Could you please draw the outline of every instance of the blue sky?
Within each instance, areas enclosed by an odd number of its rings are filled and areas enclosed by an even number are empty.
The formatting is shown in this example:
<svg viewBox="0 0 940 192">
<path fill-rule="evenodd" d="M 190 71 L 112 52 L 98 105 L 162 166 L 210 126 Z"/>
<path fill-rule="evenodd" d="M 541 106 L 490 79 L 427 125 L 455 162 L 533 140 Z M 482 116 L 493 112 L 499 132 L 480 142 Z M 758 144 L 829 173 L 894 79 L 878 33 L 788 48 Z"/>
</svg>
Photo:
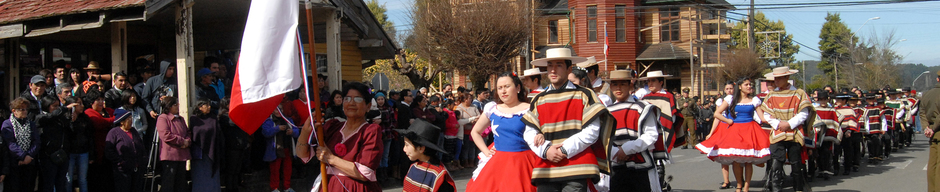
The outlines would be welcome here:
<svg viewBox="0 0 940 192">
<path fill-rule="evenodd" d="M 926 65 L 940 65 L 940 25 L 940 7 L 940 2 L 924 2 L 855 6 L 821 7 L 790 9 L 779 9 L 761 10 L 770 20 L 781 20 L 785 23 L 787 32 L 794 35 L 795 40 L 818 50 L 819 33 L 828 11 L 840 13 L 843 21 L 853 32 L 861 27 L 857 34 L 864 39 L 871 38 L 873 33 L 884 34 L 891 30 L 895 31 L 896 40 L 906 39 L 906 41 L 900 42 L 894 46 L 898 53 L 904 57 L 903 63 L 922 63 Z M 412 23 L 408 17 L 408 9 L 413 4 L 413 0 L 378 0 L 386 5 L 390 19 L 394 22 L 398 31 L 409 31 Z M 797 60 L 819 60 L 820 53 L 801 46 L 800 53 L 796 55 Z M 755 4 L 817 2 L 824 2 L 810 0 L 755 0 Z M 730 4 L 739 5 L 747 4 L 749 0 L 727 0 Z M 729 17 L 740 19 L 744 17 L 734 14 L 728 14 Z M 872 20 L 865 24 L 868 18 L 881 17 L 877 20 Z M 825 2 L 838 2 L 846 0 L 835 1 L 827 0 Z M 746 11 L 736 11 L 740 13 L 746 13 Z"/>
</svg>

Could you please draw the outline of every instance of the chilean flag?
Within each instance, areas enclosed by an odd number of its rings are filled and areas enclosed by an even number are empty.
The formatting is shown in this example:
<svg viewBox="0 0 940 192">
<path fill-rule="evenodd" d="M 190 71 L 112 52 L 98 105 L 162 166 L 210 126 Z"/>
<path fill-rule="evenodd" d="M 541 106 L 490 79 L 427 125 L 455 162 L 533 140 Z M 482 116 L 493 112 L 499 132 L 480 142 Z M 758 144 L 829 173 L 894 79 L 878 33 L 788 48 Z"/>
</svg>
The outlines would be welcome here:
<svg viewBox="0 0 940 192">
<path fill-rule="evenodd" d="M 250 134 L 257 130 L 260 126 L 276 108 L 283 98 L 284 94 L 301 86 L 303 80 L 301 76 L 299 35 L 297 31 L 299 14 L 299 3 L 295 0 L 267 0 L 263 1 L 251 1 L 250 9 L 241 43 L 241 49 L 231 94 L 230 119 L 245 131 Z"/>
</svg>

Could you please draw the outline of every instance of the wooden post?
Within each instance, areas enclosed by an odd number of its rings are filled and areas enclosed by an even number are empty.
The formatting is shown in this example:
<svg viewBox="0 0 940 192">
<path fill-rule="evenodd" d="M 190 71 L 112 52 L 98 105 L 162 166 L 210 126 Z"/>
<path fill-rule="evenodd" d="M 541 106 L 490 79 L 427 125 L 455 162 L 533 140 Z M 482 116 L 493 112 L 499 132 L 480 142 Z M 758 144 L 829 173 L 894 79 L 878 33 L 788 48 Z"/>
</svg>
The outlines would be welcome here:
<svg viewBox="0 0 940 192">
<path fill-rule="evenodd" d="M 341 35 L 341 16 L 339 15 L 339 11 L 334 10 L 328 15 L 330 15 L 326 23 L 327 64 L 329 87 L 337 90 L 342 88 L 341 79 L 342 81 Z"/>
<path fill-rule="evenodd" d="M 312 2 L 308 0 L 305 3 L 306 21 L 308 36 L 308 43 L 310 47 L 311 53 L 310 65 L 309 69 L 316 72 L 317 65 L 314 30 L 313 26 L 312 7 Z M 312 116 L 311 122 L 315 122 L 319 121 L 322 122 L 319 91 L 319 87 L 313 87 L 313 100 L 314 112 Z M 328 186 L 326 164 L 320 161 L 320 175 L 322 179 L 321 186 L 323 192 L 328 192 L 327 184 Z M 316 134 L 318 144 L 323 145 L 325 140 L 323 140 L 323 131 L 322 127 L 318 130 L 315 126 L 314 130 Z M 319 80 L 318 76 L 314 75 L 310 84 L 317 85 Z M 310 86 L 304 84 L 305 88 L 309 91 Z M 308 94 L 308 105 L 310 105 L 310 97 Z M 310 124 L 314 126 L 314 123 Z M 300 142 L 306 142 L 305 140 Z M 314 156 L 316 154 L 310 154 Z M 306 81 L 306 77 L 304 77 Z"/>
<path fill-rule="evenodd" d="M 118 72 L 127 70 L 127 38 L 126 34 L 127 30 L 127 26 L 125 21 L 111 23 L 111 57 L 112 79 L 114 78 L 114 74 Z"/>
<path fill-rule="evenodd" d="M 192 29 L 192 12 L 193 0 L 182 0 L 177 3 L 175 14 L 175 24 L 176 30 L 174 30 L 176 43 L 176 74 L 177 79 L 179 108 L 180 116 L 184 118 L 186 122 L 190 122 L 189 116 L 191 107 L 195 100 L 195 96 L 192 90 L 195 86 L 195 80 L 193 72 L 194 60 Z"/>
</svg>

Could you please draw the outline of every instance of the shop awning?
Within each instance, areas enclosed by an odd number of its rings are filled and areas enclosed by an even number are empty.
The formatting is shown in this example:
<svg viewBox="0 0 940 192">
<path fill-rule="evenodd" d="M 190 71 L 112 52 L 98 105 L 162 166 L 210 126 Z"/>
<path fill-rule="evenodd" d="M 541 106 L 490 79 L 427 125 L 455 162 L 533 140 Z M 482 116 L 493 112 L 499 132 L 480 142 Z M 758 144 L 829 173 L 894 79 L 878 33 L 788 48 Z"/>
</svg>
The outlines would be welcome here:
<svg viewBox="0 0 940 192">
<path fill-rule="evenodd" d="M 32 37 L 50 34 L 62 31 L 77 30 L 101 27 L 105 22 L 118 21 L 139 20 L 143 19 L 143 8 L 145 0 L 19 0 L 0 1 L 0 39 L 15 37 Z"/>
</svg>

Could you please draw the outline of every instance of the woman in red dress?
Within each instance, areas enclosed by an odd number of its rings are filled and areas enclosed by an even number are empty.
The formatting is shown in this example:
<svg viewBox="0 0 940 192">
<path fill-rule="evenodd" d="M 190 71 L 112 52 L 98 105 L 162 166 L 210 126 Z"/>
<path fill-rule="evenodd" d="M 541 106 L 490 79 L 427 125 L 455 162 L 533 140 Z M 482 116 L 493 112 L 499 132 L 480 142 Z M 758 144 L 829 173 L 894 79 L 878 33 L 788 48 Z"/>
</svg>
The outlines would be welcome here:
<svg viewBox="0 0 940 192">
<path fill-rule="evenodd" d="M 770 158 L 770 146 L 769 135 L 762 130 L 758 121 L 763 122 L 763 116 L 754 114 L 763 114 L 760 108 L 761 101 L 753 95 L 752 82 L 748 79 L 743 79 L 738 81 L 733 95 L 725 97 L 724 102 L 716 110 L 714 117 L 729 126 L 718 126 L 712 136 L 696 146 L 698 150 L 707 155 L 709 159 L 722 164 L 732 164 L 737 184 L 737 191 L 748 191 L 753 170 L 751 165 L 764 163 Z M 727 117 L 721 113 L 727 112 Z M 755 115 L 760 119 L 754 119 Z"/>
<path fill-rule="evenodd" d="M 370 110 L 372 97 L 367 86 L 360 83 L 351 83 L 343 88 L 343 111 L 347 119 L 343 121 L 336 119 L 327 121 L 324 125 L 324 138 L 326 146 L 320 146 L 315 150 L 309 146 L 312 129 L 308 121 L 304 126 L 297 144 L 297 155 L 305 162 L 309 162 L 313 154 L 322 162 L 327 164 L 328 178 L 323 180 L 330 190 L 341 191 L 381 191 L 381 187 L 377 181 L 376 172 L 383 153 L 382 131 L 379 125 L 367 123 L 365 114 Z"/>
</svg>

